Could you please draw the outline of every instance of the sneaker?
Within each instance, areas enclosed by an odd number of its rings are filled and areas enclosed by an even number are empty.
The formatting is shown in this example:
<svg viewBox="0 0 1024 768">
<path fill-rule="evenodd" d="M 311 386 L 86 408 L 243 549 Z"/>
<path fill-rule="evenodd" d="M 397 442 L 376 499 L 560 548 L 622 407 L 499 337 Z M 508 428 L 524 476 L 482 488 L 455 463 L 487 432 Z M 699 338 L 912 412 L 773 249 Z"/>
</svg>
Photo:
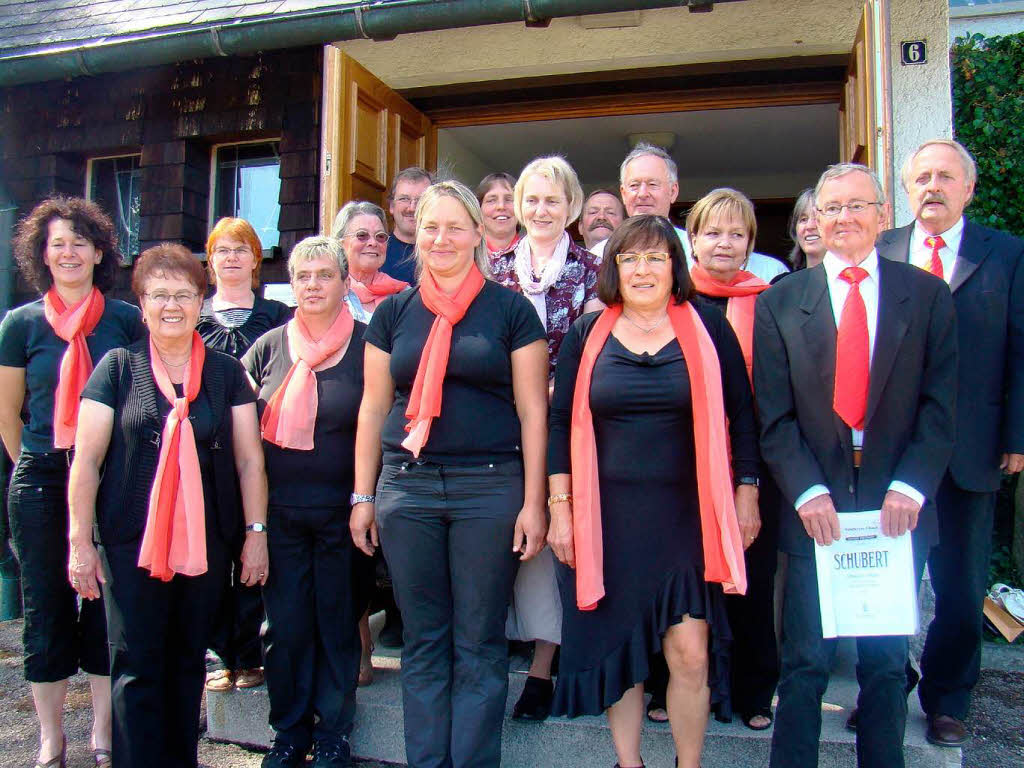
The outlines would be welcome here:
<svg viewBox="0 0 1024 768">
<path fill-rule="evenodd" d="M 1024 590 L 1012 588 L 1002 583 L 997 583 L 992 586 L 988 596 L 996 603 L 1000 605 L 1009 613 L 1020 622 L 1024 623 Z"/>
<path fill-rule="evenodd" d="M 351 764 L 351 748 L 347 739 L 329 740 L 316 741 L 313 748 L 313 759 L 312 764 L 313 768 L 348 768 Z"/>
<path fill-rule="evenodd" d="M 300 751 L 293 745 L 275 740 L 271 749 L 264 757 L 261 764 L 261 768 L 297 768 L 305 763 L 305 753 Z"/>
</svg>

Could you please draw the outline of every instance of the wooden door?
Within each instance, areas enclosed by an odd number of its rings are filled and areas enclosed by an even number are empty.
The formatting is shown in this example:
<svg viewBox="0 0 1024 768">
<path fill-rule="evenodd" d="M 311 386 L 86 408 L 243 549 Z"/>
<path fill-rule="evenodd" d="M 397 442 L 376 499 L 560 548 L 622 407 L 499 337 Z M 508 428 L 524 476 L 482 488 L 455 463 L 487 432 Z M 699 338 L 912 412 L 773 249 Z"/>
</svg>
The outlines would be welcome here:
<svg viewBox="0 0 1024 768">
<path fill-rule="evenodd" d="M 436 165 L 437 145 L 436 130 L 430 120 L 356 61 L 332 45 L 326 45 L 324 55 L 323 129 L 321 160 L 321 187 L 320 212 L 321 232 L 327 234 L 338 210 L 347 202 L 355 199 L 372 201 L 387 209 L 386 195 L 392 178 L 401 169 L 415 165 L 433 171 Z"/>
</svg>

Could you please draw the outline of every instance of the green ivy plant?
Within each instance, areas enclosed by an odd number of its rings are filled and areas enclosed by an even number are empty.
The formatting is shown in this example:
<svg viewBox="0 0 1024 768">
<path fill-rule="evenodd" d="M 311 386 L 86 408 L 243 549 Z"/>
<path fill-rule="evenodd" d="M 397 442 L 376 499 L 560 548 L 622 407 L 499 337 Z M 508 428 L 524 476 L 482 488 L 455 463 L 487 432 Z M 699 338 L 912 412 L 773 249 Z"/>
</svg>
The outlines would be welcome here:
<svg viewBox="0 0 1024 768">
<path fill-rule="evenodd" d="M 978 168 L 978 179 L 974 198 L 966 214 L 976 222 L 1020 236 L 1024 235 L 1024 32 L 995 38 L 976 34 L 955 39 L 951 52 L 952 90 L 955 136 L 974 155 Z"/>
</svg>

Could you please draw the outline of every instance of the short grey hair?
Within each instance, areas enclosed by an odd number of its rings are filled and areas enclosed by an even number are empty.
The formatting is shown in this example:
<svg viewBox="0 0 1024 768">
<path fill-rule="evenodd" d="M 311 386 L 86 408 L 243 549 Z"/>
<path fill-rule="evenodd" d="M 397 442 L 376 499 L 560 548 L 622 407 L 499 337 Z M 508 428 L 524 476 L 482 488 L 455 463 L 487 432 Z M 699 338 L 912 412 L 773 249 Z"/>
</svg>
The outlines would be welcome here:
<svg viewBox="0 0 1024 768">
<path fill-rule="evenodd" d="M 480 232 L 480 241 L 474 251 L 474 261 L 486 279 L 492 279 L 489 254 L 483 232 L 483 215 L 478 201 L 473 191 L 459 181 L 449 180 L 436 183 L 426 189 L 420 198 L 415 215 L 417 235 L 426 209 L 434 204 L 442 197 L 451 197 L 461 203 L 475 226 Z M 414 251 L 416 264 L 416 273 L 418 277 L 423 270 L 423 261 L 417 244 Z"/>
<path fill-rule="evenodd" d="M 644 142 L 640 142 L 627 154 L 620 167 L 620 184 L 624 184 L 628 165 L 633 161 L 641 157 L 648 156 L 653 156 L 661 159 L 665 162 L 670 183 L 678 183 L 678 169 L 677 165 L 667 151 L 660 147 Z"/>
<path fill-rule="evenodd" d="M 294 277 L 299 264 L 319 258 L 330 258 L 336 262 L 342 280 L 347 279 L 349 272 L 347 259 L 340 240 L 334 237 L 320 236 L 311 236 L 300 241 L 293 248 L 288 258 L 287 267 L 290 280 Z"/>
<path fill-rule="evenodd" d="M 816 207 L 820 201 L 821 190 L 826 183 L 855 172 L 865 173 L 871 181 L 875 190 L 876 202 L 882 203 L 886 202 L 883 186 L 875 172 L 865 165 L 853 163 L 840 163 L 829 166 L 821 176 L 814 189 L 814 200 Z"/>
<path fill-rule="evenodd" d="M 910 179 L 912 164 L 920 152 L 930 146 L 946 146 L 952 148 L 958 155 L 968 183 L 973 184 L 977 181 L 977 167 L 974 159 L 965 147 L 957 141 L 950 139 L 935 138 L 926 141 L 916 148 L 904 161 L 901 172 L 901 181 L 905 191 L 909 191 Z"/>
<path fill-rule="evenodd" d="M 375 216 L 380 222 L 384 231 L 388 231 L 385 213 L 381 207 L 371 202 L 365 201 L 351 201 L 345 204 L 335 217 L 331 231 L 331 236 L 339 239 L 346 234 L 350 223 L 356 217 L 362 215 Z"/>
</svg>

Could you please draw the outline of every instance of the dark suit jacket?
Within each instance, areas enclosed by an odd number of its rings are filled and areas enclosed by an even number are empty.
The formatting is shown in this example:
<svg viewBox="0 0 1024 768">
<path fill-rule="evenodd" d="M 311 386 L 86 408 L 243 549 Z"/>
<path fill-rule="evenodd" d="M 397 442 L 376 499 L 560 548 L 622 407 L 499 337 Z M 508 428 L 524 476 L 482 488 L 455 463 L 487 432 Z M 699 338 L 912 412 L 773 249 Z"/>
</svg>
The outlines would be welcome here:
<svg viewBox="0 0 1024 768">
<path fill-rule="evenodd" d="M 789 505 L 814 484 L 827 486 L 838 513 L 880 508 L 892 480 L 906 482 L 927 497 L 914 537 L 937 538 L 933 498 L 947 466 L 953 447 L 957 353 L 954 309 L 949 290 L 941 279 L 909 265 L 879 259 L 879 302 L 865 425 L 862 467 L 855 477 L 850 429 L 833 410 L 836 344 L 836 328 L 824 266 L 799 271 L 763 293 L 757 302 L 754 338 L 754 388 L 761 424 L 761 451 Z M 780 520 L 780 549 L 797 554 L 810 554 L 813 544 L 792 506 L 785 509 Z"/>
<path fill-rule="evenodd" d="M 956 424 L 956 441 L 949 469 L 953 481 L 963 489 L 976 492 L 992 492 L 999 488 L 1001 474 L 998 466 L 1002 452 L 1024 453 L 1024 267 L 1024 240 L 966 221 L 950 287 L 956 310 L 960 351 Z M 908 262 L 913 229 L 914 224 L 882 233 L 877 245 L 880 256 L 900 262 Z"/>
</svg>

